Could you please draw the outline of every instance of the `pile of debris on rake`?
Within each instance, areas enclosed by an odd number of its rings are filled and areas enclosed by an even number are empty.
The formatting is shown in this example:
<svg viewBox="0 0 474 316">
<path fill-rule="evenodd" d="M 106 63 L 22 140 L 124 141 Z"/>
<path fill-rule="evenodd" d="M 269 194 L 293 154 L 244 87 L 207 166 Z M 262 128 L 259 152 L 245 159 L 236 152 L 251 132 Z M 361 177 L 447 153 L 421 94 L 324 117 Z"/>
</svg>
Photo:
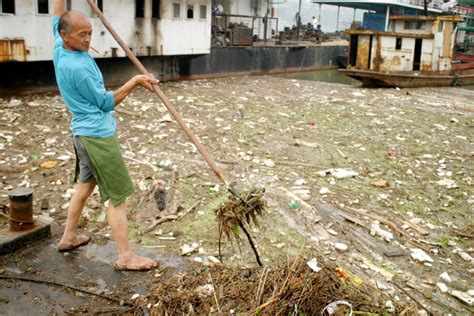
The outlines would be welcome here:
<svg viewBox="0 0 474 316">
<path fill-rule="evenodd" d="M 229 314 L 298 315 L 369 315 L 373 313 L 382 314 L 412 315 L 416 313 L 416 307 L 406 302 L 397 302 L 375 288 L 365 283 L 359 278 L 330 262 L 326 263 L 315 258 L 309 261 L 301 255 L 295 259 L 279 266 L 249 269 L 243 269 L 220 266 L 210 268 L 196 265 L 186 273 L 175 275 L 165 280 L 157 280 L 146 295 L 136 300 L 137 312 L 146 310 L 150 315 Z"/>
</svg>

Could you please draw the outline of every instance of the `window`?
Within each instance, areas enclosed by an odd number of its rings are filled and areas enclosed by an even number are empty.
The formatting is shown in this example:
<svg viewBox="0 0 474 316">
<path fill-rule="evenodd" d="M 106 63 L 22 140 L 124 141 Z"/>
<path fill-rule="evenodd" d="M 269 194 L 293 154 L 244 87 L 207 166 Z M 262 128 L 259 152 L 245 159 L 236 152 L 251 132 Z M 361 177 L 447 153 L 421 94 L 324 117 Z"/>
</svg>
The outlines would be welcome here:
<svg viewBox="0 0 474 316">
<path fill-rule="evenodd" d="M 438 28 L 438 32 L 442 32 L 444 27 L 444 21 L 439 21 Z"/>
<path fill-rule="evenodd" d="M 181 16 L 181 4 L 179 3 L 173 3 L 173 18 L 180 18 Z"/>
<path fill-rule="evenodd" d="M 67 6 L 66 6 L 68 11 L 70 11 L 72 8 L 72 0 L 67 0 Z"/>
<path fill-rule="evenodd" d="M 207 5 L 200 5 L 200 19 L 207 19 Z"/>
<path fill-rule="evenodd" d="M 49 9 L 48 0 L 38 0 L 37 3 L 38 14 L 49 14 Z"/>
<path fill-rule="evenodd" d="M 14 0 L 0 0 L 0 13 L 15 14 L 15 4 Z"/>
<path fill-rule="evenodd" d="M 103 0 L 93 0 L 100 11 L 103 13 Z M 92 8 L 91 9 L 91 17 L 98 17 L 98 16 Z"/>
<path fill-rule="evenodd" d="M 144 12 L 145 10 L 144 5 L 145 7 L 145 1 L 143 0 L 136 0 L 135 16 L 137 18 L 144 18 Z"/>
<path fill-rule="evenodd" d="M 396 23 L 394 22 L 390 22 L 389 26 L 389 30 L 393 31 L 391 32 L 396 32 Z"/>
<path fill-rule="evenodd" d="M 424 28 L 424 22 L 422 21 L 404 21 L 404 29 L 409 30 L 419 30 Z"/>
<path fill-rule="evenodd" d="M 397 50 L 401 50 L 402 46 L 402 38 L 396 38 L 396 45 L 395 49 Z"/>
<path fill-rule="evenodd" d="M 188 4 L 187 7 L 187 19 L 193 19 L 194 17 L 194 5 L 192 4 Z"/>
<path fill-rule="evenodd" d="M 152 18 L 159 19 L 160 19 L 160 0 L 152 0 Z"/>
</svg>

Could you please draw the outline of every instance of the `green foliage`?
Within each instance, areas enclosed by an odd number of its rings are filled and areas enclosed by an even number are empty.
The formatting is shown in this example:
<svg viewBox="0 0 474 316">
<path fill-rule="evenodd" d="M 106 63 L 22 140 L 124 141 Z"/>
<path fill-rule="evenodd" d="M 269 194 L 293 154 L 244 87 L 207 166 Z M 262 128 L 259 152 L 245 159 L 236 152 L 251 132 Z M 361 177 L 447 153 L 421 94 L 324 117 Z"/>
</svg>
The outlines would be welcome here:
<svg viewBox="0 0 474 316">
<path fill-rule="evenodd" d="M 439 237 L 439 240 L 442 245 L 444 248 L 448 248 L 449 247 L 449 243 L 452 239 L 452 237 L 448 235 L 443 235 Z"/>
</svg>

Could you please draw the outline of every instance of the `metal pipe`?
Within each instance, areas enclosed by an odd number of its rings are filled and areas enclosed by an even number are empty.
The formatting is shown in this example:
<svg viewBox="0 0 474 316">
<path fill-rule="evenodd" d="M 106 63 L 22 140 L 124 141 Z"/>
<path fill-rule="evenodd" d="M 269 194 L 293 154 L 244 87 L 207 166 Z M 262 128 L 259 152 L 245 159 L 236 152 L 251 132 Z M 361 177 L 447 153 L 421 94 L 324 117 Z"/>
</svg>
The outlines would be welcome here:
<svg viewBox="0 0 474 316">
<path fill-rule="evenodd" d="M 298 16 L 297 21 L 297 40 L 299 40 L 301 21 L 301 0 L 299 0 Z"/>
<path fill-rule="evenodd" d="M 264 17 L 264 41 L 266 44 L 267 40 L 267 36 L 268 20 L 268 16 L 269 4 L 269 0 L 266 0 L 267 4 L 266 13 Z"/>
<path fill-rule="evenodd" d="M 322 24 L 321 22 L 321 18 L 322 4 L 319 4 L 319 8 L 318 19 L 318 23 L 321 24 Z"/>
<path fill-rule="evenodd" d="M 387 6 L 386 13 L 385 29 L 386 33 L 388 31 L 388 27 L 390 14 L 390 6 Z"/>
<path fill-rule="evenodd" d="M 255 17 L 253 17 L 252 20 L 252 36 L 253 38 L 253 34 L 255 29 Z M 252 38 L 252 46 L 254 46 L 254 43 Z M 232 42 L 231 45 L 233 45 Z"/>
</svg>

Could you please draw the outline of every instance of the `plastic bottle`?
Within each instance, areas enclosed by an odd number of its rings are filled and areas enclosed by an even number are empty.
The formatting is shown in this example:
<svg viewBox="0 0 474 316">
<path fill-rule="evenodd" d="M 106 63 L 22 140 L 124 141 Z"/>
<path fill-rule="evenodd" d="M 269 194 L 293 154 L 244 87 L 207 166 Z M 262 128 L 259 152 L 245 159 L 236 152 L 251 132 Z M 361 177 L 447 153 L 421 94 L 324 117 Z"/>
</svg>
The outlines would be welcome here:
<svg viewBox="0 0 474 316">
<path fill-rule="evenodd" d="M 291 209 L 296 209 L 298 206 L 297 202 L 294 199 L 290 198 L 288 200 L 288 204 Z"/>
</svg>

